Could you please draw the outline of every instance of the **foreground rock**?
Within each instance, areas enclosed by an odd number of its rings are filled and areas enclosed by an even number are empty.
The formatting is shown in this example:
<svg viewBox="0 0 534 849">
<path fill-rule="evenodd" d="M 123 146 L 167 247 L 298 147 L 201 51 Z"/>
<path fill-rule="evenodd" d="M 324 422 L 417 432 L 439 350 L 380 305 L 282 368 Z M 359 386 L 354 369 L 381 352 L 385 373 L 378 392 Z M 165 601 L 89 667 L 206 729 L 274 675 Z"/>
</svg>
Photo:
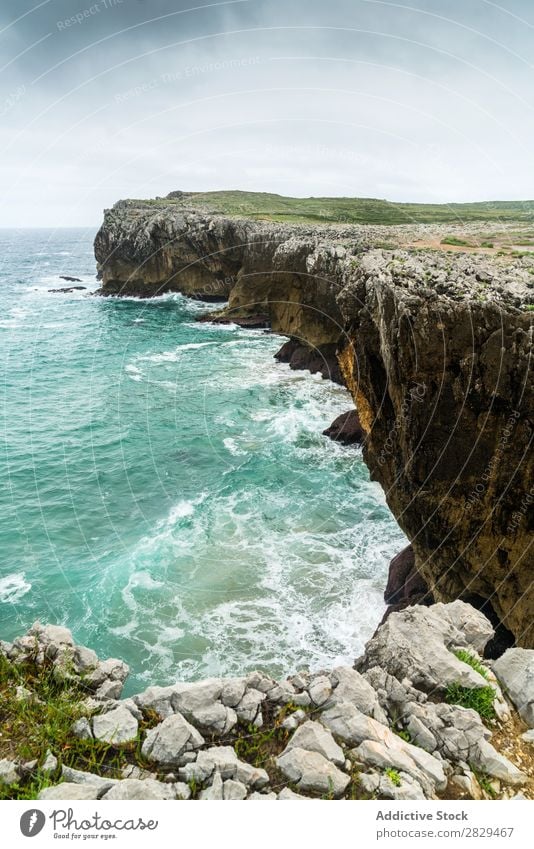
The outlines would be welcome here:
<svg viewBox="0 0 534 849">
<path fill-rule="evenodd" d="M 0 783 L 14 798 L 35 775 L 47 785 L 38 798 L 54 800 L 178 800 L 284 800 L 314 798 L 444 799 L 453 787 L 455 797 L 487 799 L 490 780 L 503 798 L 511 798 L 519 787 L 526 798 L 534 797 L 534 772 L 522 754 L 516 764 L 507 755 L 511 734 L 521 753 L 530 744 L 506 702 L 492 671 L 479 655 L 494 632 L 488 620 L 471 606 L 459 601 L 446 605 L 416 606 L 392 613 L 369 642 L 355 669 L 345 665 L 313 673 L 303 671 L 279 682 L 258 671 L 243 676 L 151 687 L 127 699 L 93 695 L 79 704 L 84 712 L 71 727 L 73 746 L 51 739 L 41 758 L 28 763 L 6 758 L 0 761 Z M 0 649 L 24 670 L 32 650 L 36 671 L 43 665 L 69 684 L 75 680 L 79 699 L 86 679 L 106 694 L 116 684 L 120 661 L 100 661 L 89 650 L 76 646 L 68 630 L 36 624 L 26 635 Z M 494 666 L 512 700 L 528 718 L 532 653 L 514 649 Z M 478 712 L 461 704 L 465 694 L 482 692 L 495 708 L 484 723 Z M 80 763 L 63 762 L 80 744 L 83 748 Z M 493 741 L 508 733 L 506 755 Z M 459 703 L 450 703 L 450 693 L 458 694 Z M 25 712 L 36 702 L 25 699 Z M 92 762 L 101 764 L 92 771 L 86 765 Z"/>
<path fill-rule="evenodd" d="M 525 650 L 518 648 L 513 648 L 507 650 L 493 665 L 493 671 L 501 683 L 505 691 L 515 706 L 519 714 L 530 728 L 534 728 L 534 650 Z"/>
<path fill-rule="evenodd" d="M 323 431 L 323 435 L 327 436 L 334 441 L 346 445 L 350 445 L 354 444 L 361 445 L 365 438 L 365 432 L 362 427 L 356 410 L 351 410 L 342 414 L 335 419 L 330 426 Z"/>
</svg>

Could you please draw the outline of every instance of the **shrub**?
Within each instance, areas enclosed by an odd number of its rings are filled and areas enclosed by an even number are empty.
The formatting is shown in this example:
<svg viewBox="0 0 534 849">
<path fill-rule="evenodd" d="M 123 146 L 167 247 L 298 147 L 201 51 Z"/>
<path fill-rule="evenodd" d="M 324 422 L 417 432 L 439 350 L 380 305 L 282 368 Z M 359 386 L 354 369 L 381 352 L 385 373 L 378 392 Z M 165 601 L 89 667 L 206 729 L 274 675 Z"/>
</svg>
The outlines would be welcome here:
<svg viewBox="0 0 534 849">
<path fill-rule="evenodd" d="M 491 686 L 487 686 L 475 688 L 470 688 L 464 687 L 458 684 L 448 684 L 445 696 L 447 703 L 456 705 L 467 708 L 473 709 L 478 712 L 482 719 L 493 720 L 496 716 L 494 706 L 495 692 Z"/>
</svg>

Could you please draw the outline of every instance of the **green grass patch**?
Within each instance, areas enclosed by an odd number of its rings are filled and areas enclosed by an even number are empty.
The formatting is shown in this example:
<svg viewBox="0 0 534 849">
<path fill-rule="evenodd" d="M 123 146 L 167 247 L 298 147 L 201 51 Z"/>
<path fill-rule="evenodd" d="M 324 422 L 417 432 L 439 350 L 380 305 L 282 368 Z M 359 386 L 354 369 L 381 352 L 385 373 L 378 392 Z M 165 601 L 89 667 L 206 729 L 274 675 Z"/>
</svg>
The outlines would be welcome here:
<svg viewBox="0 0 534 849">
<path fill-rule="evenodd" d="M 445 245 L 457 246 L 464 247 L 475 247 L 474 244 L 466 240 L 453 236 L 447 236 L 441 240 L 440 244 Z"/>
<path fill-rule="evenodd" d="M 454 652 L 455 656 L 462 662 L 467 664 L 482 676 L 487 679 L 488 677 L 488 670 L 477 657 L 463 649 L 461 649 Z"/>
<path fill-rule="evenodd" d="M 393 768 L 388 768 L 385 770 L 385 774 L 396 787 L 400 787 L 402 783 L 401 777 L 397 770 Z"/>
<path fill-rule="evenodd" d="M 449 684 L 446 690 L 445 699 L 447 703 L 460 706 L 466 708 L 474 709 L 480 715 L 482 719 L 491 720 L 496 718 L 494 706 L 495 692 L 492 687 L 487 686 L 476 688 L 470 688 L 464 687 L 458 684 Z"/>
<path fill-rule="evenodd" d="M 494 248 L 494 242 L 490 241 L 483 241 L 480 243 L 480 247 L 485 248 Z"/>
</svg>

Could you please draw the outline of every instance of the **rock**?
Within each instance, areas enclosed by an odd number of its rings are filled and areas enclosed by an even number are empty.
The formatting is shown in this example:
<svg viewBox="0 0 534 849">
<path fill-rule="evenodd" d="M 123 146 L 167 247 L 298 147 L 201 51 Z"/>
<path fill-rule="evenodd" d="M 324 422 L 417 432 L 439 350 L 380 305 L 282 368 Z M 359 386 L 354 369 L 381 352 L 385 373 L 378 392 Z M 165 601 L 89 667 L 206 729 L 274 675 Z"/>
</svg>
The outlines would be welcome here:
<svg viewBox="0 0 534 849">
<path fill-rule="evenodd" d="M 387 719 L 380 705 L 377 694 L 365 677 L 355 670 L 349 667 L 337 667 L 330 675 L 334 691 L 327 705 L 349 702 L 353 704 L 363 713 L 374 718 L 380 722 L 387 722 Z"/>
<path fill-rule="evenodd" d="M 486 740 L 483 739 L 479 741 L 477 749 L 473 754 L 472 761 L 472 766 L 489 776 L 500 779 L 505 783 L 514 785 L 526 783 L 529 780 L 527 776 L 505 757 L 496 751 L 492 745 Z"/>
<path fill-rule="evenodd" d="M 421 749 L 419 755 L 417 748 L 409 744 L 399 745 L 387 745 L 392 741 L 382 742 L 364 740 L 354 752 L 357 758 L 367 764 L 386 770 L 392 768 L 411 776 L 422 788 L 426 798 L 433 798 L 435 790 L 441 791 L 445 789 L 447 781 L 441 762 Z"/>
<path fill-rule="evenodd" d="M 157 779 L 157 774 L 141 768 L 133 764 L 127 764 L 121 771 L 121 776 L 123 779 L 128 778 L 143 780 L 149 778 Z M 167 780 L 168 776 L 165 777 Z"/>
<path fill-rule="evenodd" d="M 499 658 L 493 664 L 493 671 L 522 718 L 530 728 L 534 728 L 534 649 L 510 648 Z"/>
<path fill-rule="evenodd" d="M 476 778 L 472 772 L 468 771 L 468 774 L 455 775 L 451 778 L 451 782 L 461 793 L 474 800 L 481 800 L 483 797 L 480 786 Z"/>
<path fill-rule="evenodd" d="M 104 778 L 98 775 L 73 768 L 63 764 L 61 774 L 64 781 L 71 784 L 88 785 L 96 787 L 100 789 L 102 793 L 109 789 L 112 785 L 116 783 L 118 779 L 110 778 Z"/>
<path fill-rule="evenodd" d="M 312 703 L 317 706 L 321 706 L 328 702 L 333 690 L 330 678 L 326 675 L 319 675 L 311 681 L 308 690 Z"/>
<path fill-rule="evenodd" d="M 68 282 L 82 282 L 81 279 L 73 276 L 65 275 L 59 275 L 60 279 L 62 279 Z"/>
<path fill-rule="evenodd" d="M 430 604 L 434 600 L 429 592 L 427 583 L 415 565 L 415 558 L 412 545 L 408 545 L 390 561 L 388 579 L 384 595 L 385 602 L 389 605 L 396 605 L 398 609 L 414 604 Z"/>
<path fill-rule="evenodd" d="M 265 770 L 253 767 L 249 764 L 239 760 L 233 748 L 229 746 L 216 746 L 199 751 L 195 762 L 187 765 L 179 770 L 179 775 L 188 781 L 192 778 L 203 783 L 212 775 L 215 770 L 219 771 L 223 780 L 233 779 L 244 784 L 249 788 L 258 789 L 268 784 L 269 777 Z"/>
<path fill-rule="evenodd" d="M 132 699 L 129 698 L 121 700 L 120 705 L 130 711 L 135 718 L 139 721 L 143 720 L 143 716 L 142 712 Z"/>
<path fill-rule="evenodd" d="M 44 760 L 40 768 L 42 773 L 49 775 L 53 773 L 57 769 L 58 765 L 58 761 L 57 759 L 50 750 L 47 750 Z"/>
<path fill-rule="evenodd" d="M 412 776 L 406 773 L 400 772 L 398 782 L 394 783 L 390 777 L 386 774 L 381 775 L 374 773 L 361 773 L 359 776 L 359 785 L 364 792 L 378 798 L 392 799 L 401 801 L 408 800 L 421 800 L 425 799 L 425 795 L 421 786 Z"/>
<path fill-rule="evenodd" d="M 85 717 L 81 717 L 73 723 L 71 730 L 72 734 L 78 739 L 83 740 L 88 740 L 93 739 L 93 735 L 91 727 L 89 720 Z"/>
<path fill-rule="evenodd" d="M 235 708 L 239 703 L 245 694 L 247 683 L 245 678 L 235 678 L 233 679 L 227 679 L 223 685 L 220 696 L 222 704 L 228 707 Z"/>
<path fill-rule="evenodd" d="M 204 745 L 204 738 L 181 714 L 177 713 L 168 717 L 161 723 L 154 728 L 147 732 L 142 748 L 143 757 L 161 766 L 180 766 L 183 762 L 183 755 L 187 752 L 192 752 Z"/>
<path fill-rule="evenodd" d="M 24 701 L 33 701 L 35 695 L 31 691 L 22 685 L 18 685 L 15 689 L 15 696 L 17 700 Z"/>
<path fill-rule="evenodd" d="M 219 772 L 217 770 L 213 776 L 212 781 L 210 786 L 202 791 L 199 796 L 199 800 L 223 800 L 223 781 Z"/>
<path fill-rule="evenodd" d="M 249 688 L 235 709 L 237 715 L 242 722 L 255 725 L 260 728 L 263 723 L 261 708 L 262 703 L 266 697 L 265 694 L 253 688 Z"/>
<path fill-rule="evenodd" d="M 524 732 L 521 736 L 522 739 L 527 742 L 530 743 L 534 744 L 534 729 Z"/>
<path fill-rule="evenodd" d="M 299 748 L 292 748 L 283 752 L 276 760 L 276 764 L 288 780 L 296 784 L 299 789 L 315 791 L 325 794 L 331 794 L 335 797 L 340 797 L 350 782 L 350 777 L 344 773 L 322 755 L 317 752 L 309 751 Z"/>
<path fill-rule="evenodd" d="M 360 711 L 352 702 L 340 702 L 320 715 L 320 722 L 326 726 L 334 735 L 350 745 L 355 745 L 367 739 L 381 740 L 388 728 Z"/>
<path fill-rule="evenodd" d="M 241 782 L 230 779 L 224 782 L 223 791 L 223 798 L 226 800 L 242 800 L 246 798 L 247 792 L 246 786 Z"/>
<path fill-rule="evenodd" d="M 136 741 L 138 730 L 138 723 L 136 718 L 123 705 L 116 708 L 106 713 L 94 716 L 92 720 L 93 735 L 97 740 L 109 743 L 116 747 Z"/>
<path fill-rule="evenodd" d="M 181 782 L 175 782 L 173 786 L 176 794 L 176 798 L 182 800 L 187 800 L 191 798 L 191 791 L 190 787 L 186 784 Z"/>
<path fill-rule="evenodd" d="M 58 785 L 46 788 L 40 791 L 37 798 L 40 800 L 61 800 L 70 801 L 97 800 L 102 792 L 100 787 L 88 784 L 84 785 L 69 783 L 63 783 Z"/>
<path fill-rule="evenodd" d="M 318 722 L 310 720 L 301 725 L 296 731 L 288 743 L 283 753 L 287 752 L 294 748 L 299 748 L 309 751 L 317 752 L 338 766 L 343 766 L 345 761 L 345 756 L 343 751 L 340 746 L 336 743 L 331 733 L 327 730 Z"/>
<path fill-rule="evenodd" d="M 103 800 L 170 800 L 176 798 L 176 790 L 174 785 L 169 785 L 159 781 L 151 779 L 138 780 L 134 779 L 126 779 L 116 782 L 102 797 Z"/>
<path fill-rule="evenodd" d="M 334 420 L 330 426 L 323 431 L 323 435 L 327 436 L 334 441 L 347 445 L 354 444 L 361 445 L 365 439 L 365 432 L 362 427 L 359 419 L 357 411 L 354 409 L 340 415 Z"/>
<path fill-rule="evenodd" d="M 0 785 L 5 785 L 9 786 L 18 782 L 19 778 L 18 766 L 15 762 L 8 759 L 0 759 Z"/>
<path fill-rule="evenodd" d="M 481 652 L 493 633 L 492 626 L 483 614 L 461 601 L 456 601 L 449 604 L 436 604 L 430 607 L 417 605 L 390 615 L 366 646 L 364 656 L 358 660 L 358 668 L 363 671 L 377 665 L 401 681 L 406 677 L 418 688 L 426 692 L 443 692 L 449 684 L 455 683 L 470 688 L 486 686 L 487 680 L 467 664 L 461 661 L 450 651 L 448 647 L 460 647 Z"/>
<path fill-rule="evenodd" d="M 296 793 L 289 788 L 284 788 L 278 795 L 278 800 L 287 800 L 291 801 L 295 800 L 310 800 L 310 798 L 300 794 Z"/>
</svg>

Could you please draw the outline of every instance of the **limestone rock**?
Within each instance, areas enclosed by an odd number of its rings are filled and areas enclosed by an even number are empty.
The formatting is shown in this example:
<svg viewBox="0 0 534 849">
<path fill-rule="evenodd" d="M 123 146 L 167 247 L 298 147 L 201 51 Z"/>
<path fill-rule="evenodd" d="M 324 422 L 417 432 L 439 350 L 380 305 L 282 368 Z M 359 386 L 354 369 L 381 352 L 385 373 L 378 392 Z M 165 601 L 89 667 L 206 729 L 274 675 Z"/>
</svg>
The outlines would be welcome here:
<svg viewBox="0 0 534 849">
<path fill-rule="evenodd" d="M 0 759 L 0 785 L 11 785 L 17 783 L 19 779 L 18 767 L 16 763 L 8 759 Z"/>
<path fill-rule="evenodd" d="M 299 748 L 292 748 L 283 752 L 276 760 L 276 764 L 289 781 L 294 782 L 298 788 L 305 791 L 310 790 L 325 794 L 331 793 L 335 797 L 341 796 L 350 781 L 350 777 L 344 773 L 322 755 L 317 752 L 312 752 Z"/>
<path fill-rule="evenodd" d="M 102 797 L 103 800 L 170 800 L 176 798 L 176 790 L 174 786 L 156 780 L 150 779 L 139 780 L 133 779 L 125 779 L 115 783 Z"/>
<path fill-rule="evenodd" d="M 414 686 L 427 692 L 443 692 L 449 684 L 455 683 L 470 688 L 486 686 L 488 681 L 469 665 L 459 660 L 449 649 L 454 646 L 481 652 L 493 633 L 492 626 L 483 614 L 461 601 L 456 601 L 449 604 L 436 604 L 430 607 L 416 606 L 391 614 L 366 646 L 364 655 L 357 663 L 362 671 L 378 665 L 400 681 L 407 677 Z"/>
<path fill-rule="evenodd" d="M 308 751 L 317 752 L 322 755 L 328 760 L 339 766 L 343 766 L 345 761 L 345 756 L 343 751 L 340 746 L 336 743 L 331 733 L 327 730 L 318 722 L 310 720 L 300 726 L 293 735 L 283 752 L 287 752 L 294 748 L 299 748 Z"/>
<path fill-rule="evenodd" d="M 232 779 L 241 782 L 250 788 L 257 789 L 261 788 L 268 784 L 269 780 L 268 774 L 262 769 L 253 767 L 249 764 L 239 760 L 233 748 L 229 746 L 216 746 L 199 751 L 195 762 L 188 764 L 179 770 L 179 774 L 186 782 L 192 778 L 201 783 L 205 783 L 217 769 L 223 779 Z"/>
<path fill-rule="evenodd" d="M 136 718 L 123 705 L 116 708 L 106 713 L 94 716 L 92 720 L 92 728 L 95 739 L 112 744 L 114 746 L 118 746 L 132 742 L 137 738 L 138 728 L 138 723 Z"/>
<path fill-rule="evenodd" d="M 520 715 L 530 728 L 534 728 L 534 649 L 510 648 L 499 658 L 493 663 L 493 670 L 498 679 Z"/>
<path fill-rule="evenodd" d="M 363 713 L 381 722 L 388 721 L 380 705 L 377 694 L 365 677 L 355 670 L 349 667 L 336 667 L 330 676 L 334 690 L 328 704 L 336 704 L 342 702 L 352 703 Z"/>
<path fill-rule="evenodd" d="M 84 784 L 83 785 L 65 782 L 61 784 L 43 789 L 38 795 L 38 799 L 43 800 L 60 800 L 71 801 L 94 800 L 100 798 L 101 788 L 95 785 Z"/>
<path fill-rule="evenodd" d="M 478 745 L 478 749 L 473 755 L 472 765 L 482 772 L 490 776 L 500 779 L 505 783 L 515 785 L 525 783 L 529 778 L 505 757 L 496 751 L 492 745 L 486 740 L 481 740 Z"/>
<path fill-rule="evenodd" d="M 224 800 L 242 800 L 246 798 L 247 792 L 246 786 L 241 782 L 229 779 L 224 782 L 223 791 L 223 796 Z"/>
<path fill-rule="evenodd" d="M 184 753 L 198 750 L 204 743 L 204 738 L 181 714 L 177 713 L 168 717 L 161 723 L 147 732 L 142 748 L 142 755 L 148 760 L 162 766 L 177 766 L 182 764 Z"/>
</svg>

